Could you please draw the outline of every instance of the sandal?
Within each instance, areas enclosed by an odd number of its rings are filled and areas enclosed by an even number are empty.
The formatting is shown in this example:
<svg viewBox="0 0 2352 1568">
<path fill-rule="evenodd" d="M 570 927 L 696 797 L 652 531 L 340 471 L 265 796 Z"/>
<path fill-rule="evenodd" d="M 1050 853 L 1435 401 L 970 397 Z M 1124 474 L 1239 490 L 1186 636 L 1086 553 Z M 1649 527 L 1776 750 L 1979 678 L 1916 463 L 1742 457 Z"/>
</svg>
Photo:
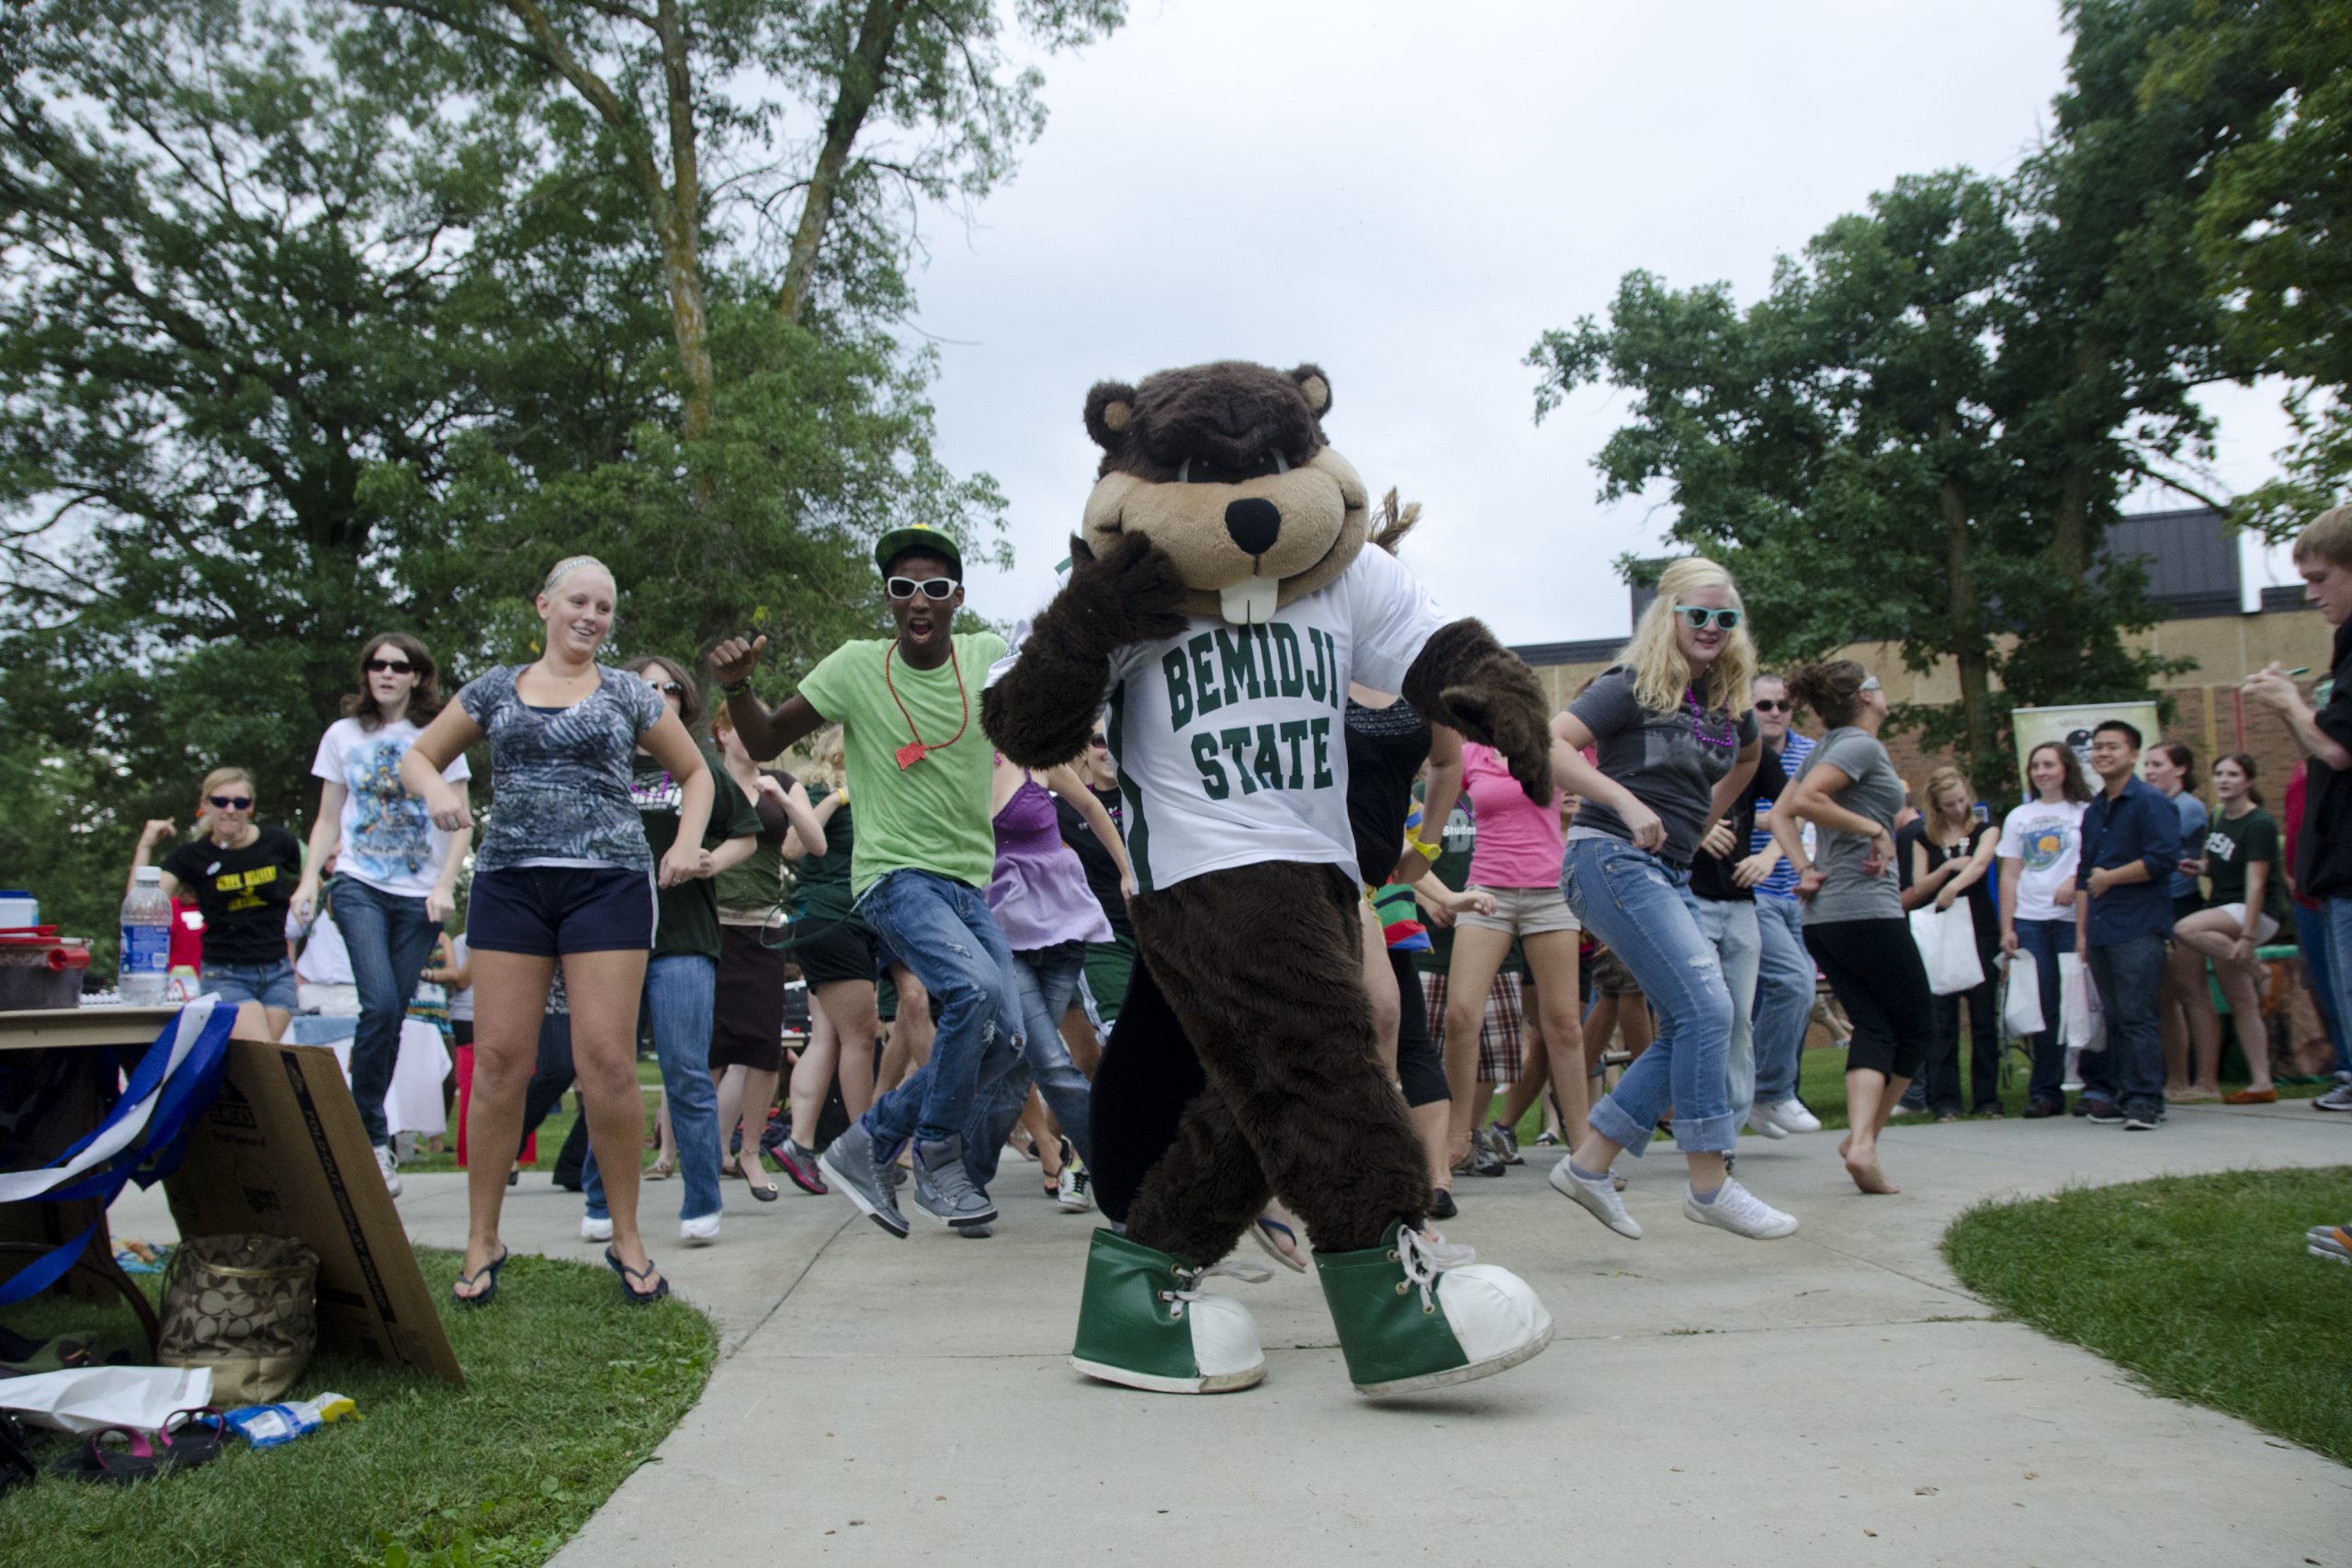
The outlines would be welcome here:
<svg viewBox="0 0 2352 1568">
<path fill-rule="evenodd" d="M 159 1475 L 174 1467 L 174 1461 L 167 1450 L 162 1450 L 143 1433 L 124 1426 L 109 1426 L 87 1434 L 79 1448 L 51 1462 L 51 1472 L 61 1477 L 122 1483 Z M 119 1437 L 123 1440 L 121 1447 L 109 1446 L 105 1439 Z"/>
<path fill-rule="evenodd" d="M 664 1180 L 672 1178 L 675 1170 L 674 1160 L 664 1155 L 644 1171 L 644 1180 Z"/>
<path fill-rule="evenodd" d="M 671 1288 L 666 1277 L 657 1279 L 651 1291 L 639 1291 L 632 1281 L 641 1281 L 654 1274 L 656 1266 L 650 1258 L 643 1269 L 632 1269 L 621 1262 L 612 1248 L 607 1247 L 604 1256 L 607 1265 L 622 1277 L 625 1300 L 631 1305 L 640 1306 L 649 1305 L 671 1295 Z"/>
<path fill-rule="evenodd" d="M 2275 1087 L 2257 1090 L 2250 1088 L 2233 1092 L 2222 1097 L 2222 1102 L 2230 1105 L 2241 1105 L 2275 1103 L 2278 1097 Z"/>
<path fill-rule="evenodd" d="M 228 1430 L 223 1412 L 219 1407 L 209 1405 L 175 1411 L 168 1417 L 159 1436 L 175 1464 L 191 1469 L 205 1464 L 220 1456 Z"/>
<path fill-rule="evenodd" d="M 459 1306 L 475 1307 L 486 1305 L 495 1298 L 499 1283 L 498 1275 L 511 1256 L 511 1249 L 503 1246 L 501 1255 L 495 1259 L 470 1272 L 461 1271 L 451 1287 L 451 1299 Z M 481 1285 L 475 1294 L 468 1295 L 459 1293 L 457 1286 L 470 1282 Z"/>
<path fill-rule="evenodd" d="M 1250 1233 L 1263 1250 L 1278 1263 L 1295 1272 L 1305 1273 L 1308 1265 L 1298 1248 L 1296 1233 L 1291 1225 L 1269 1213 L 1260 1215 L 1251 1224 Z"/>
</svg>

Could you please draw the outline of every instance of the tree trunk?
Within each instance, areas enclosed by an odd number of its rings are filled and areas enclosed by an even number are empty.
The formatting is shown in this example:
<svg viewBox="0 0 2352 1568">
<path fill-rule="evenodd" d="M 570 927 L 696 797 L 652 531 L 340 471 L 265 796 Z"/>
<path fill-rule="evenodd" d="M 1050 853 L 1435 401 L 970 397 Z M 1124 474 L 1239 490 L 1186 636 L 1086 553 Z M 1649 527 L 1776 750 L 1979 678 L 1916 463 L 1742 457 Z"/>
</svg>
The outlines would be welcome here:
<svg viewBox="0 0 2352 1568">
<path fill-rule="evenodd" d="M 1981 611 L 1973 572 L 1970 506 L 1960 482 L 1948 474 L 1939 482 L 1939 493 L 1944 528 L 1950 640 L 1960 684 L 1965 764 L 1972 776 L 1989 767 L 1994 750 L 1989 686 L 1989 651 L 1981 624 Z M 1950 414 L 1939 415 L 1939 434 L 1949 441 L 1953 430 Z"/>
<path fill-rule="evenodd" d="M 786 321 L 798 321 L 805 308 L 825 234 L 835 208 L 840 182 L 854 142 L 878 93 L 884 70 L 910 0 L 869 0 L 851 57 L 843 62 L 836 98 L 826 122 L 824 138 L 810 180 L 803 210 L 792 241 L 775 309 Z"/>
</svg>

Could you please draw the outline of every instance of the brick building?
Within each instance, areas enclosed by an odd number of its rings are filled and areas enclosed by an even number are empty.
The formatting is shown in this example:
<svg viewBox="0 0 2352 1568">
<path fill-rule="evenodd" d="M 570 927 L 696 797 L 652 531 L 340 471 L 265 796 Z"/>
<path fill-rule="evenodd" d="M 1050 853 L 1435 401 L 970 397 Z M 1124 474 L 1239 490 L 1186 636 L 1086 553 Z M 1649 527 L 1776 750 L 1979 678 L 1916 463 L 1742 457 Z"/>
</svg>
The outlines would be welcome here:
<svg viewBox="0 0 2352 1568">
<path fill-rule="evenodd" d="M 2198 792 L 2211 803 L 2208 767 L 2216 753 L 2243 750 L 2256 759 L 2256 786 L 2275 810 L 2299 752 L 2285 724 L 2267 709 L 2237 702 L 2237 682 L 2273 660 L 2324 673 L 2330 659 L 2331 631 L 2318 614 L 2303 605 L 2300 587 L 2260 588 L 2244 581 L 2236 540 L 2214 511 L 2199 508 L 2143 515 L 2120 522 L 2109 533 L 2109 554 L 2143 561 L 2149 577 L 2150 598 L 2164 618 L 2132 641 L 2196 666 L 2164 690 L 2173 707 L 2164 738 L 2187 743 L 2197 755 Z M 1565 705 L 1586 681 L 1611 664 L 1625 640 L 1619 637 L 1522 646 L 1515 649 L 1535 668 L 1556 705 Z M 1957 678 L 1949 661 L 1922 675 L 1905 667 L 1894 644 L 1860 641 L 1839 650 L 1877 673 L 1894 703 L 1946 704 L 1958 700 Z M 1953 759 L 1946 752 L 1925 753 L 1911 732 L 1890 738 L 1890 752 L 1916 793 L 1935 768 Z M 1645 588 L 1632 592 L 1632 615 L 1637 619 L 1652 595 Z M 2014 800 L 1988 802 L 1996 816 Z"/>
</svg>

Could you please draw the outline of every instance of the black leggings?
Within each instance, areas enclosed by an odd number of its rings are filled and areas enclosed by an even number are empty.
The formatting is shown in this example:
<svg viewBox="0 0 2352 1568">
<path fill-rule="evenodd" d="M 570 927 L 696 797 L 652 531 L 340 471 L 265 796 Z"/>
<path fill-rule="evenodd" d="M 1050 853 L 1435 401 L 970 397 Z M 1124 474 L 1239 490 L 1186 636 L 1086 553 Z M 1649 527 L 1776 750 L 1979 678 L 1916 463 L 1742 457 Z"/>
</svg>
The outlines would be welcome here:
<svg viewBox="0 0 2352 1568">
<path fill-rule="evenodd" d="M 1396 1069 L 1407 1105 L 1411 1108 L 1450 1100 L 1450 1091 L 1441 1054 L 1431 1039 L 1428 1026 L 1428 1006 L 1419 974 L 1409 953 L 1390 948 L 1386 954 L 1399 994 L 1400 1016 L 1396 1053 Z"/>
<path fill-rule="evenodd" d="M 1826 976 L 1853 1026 L 1847 1069 L 1874 1070 L 1892 1079 L 1916 1078 L 1934 1039 L 1935 1002 L 1919 953 L 1905 919 L 1878 919 L 1804 925 L 1804 943 Z"/>
</svg>

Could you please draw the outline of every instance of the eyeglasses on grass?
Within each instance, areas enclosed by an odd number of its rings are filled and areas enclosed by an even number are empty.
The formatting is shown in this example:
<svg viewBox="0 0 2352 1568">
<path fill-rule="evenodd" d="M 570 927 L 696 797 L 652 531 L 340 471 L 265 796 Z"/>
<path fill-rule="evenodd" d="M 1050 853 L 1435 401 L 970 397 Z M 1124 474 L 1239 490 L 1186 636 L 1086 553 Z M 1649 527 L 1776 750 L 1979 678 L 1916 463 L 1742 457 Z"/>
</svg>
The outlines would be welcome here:
<svg viewBox="0 0 2352 1568">
<path fill-rule="evenodd" d="M 911 600 L 919 591 L 922 595 L 935 602 L 943 602 L 951 597 L 961 586 L 955 579 L 938 578 L 917 580 L 900 576 L 892 576 L 886 580 L 886 592 L 890 599 L 899 601 Z"/>
<path fill-rule="evenodd" d="M 1742 617 L 1742 612 L 1735 607 L 1715 607 L 1677 604 L 1675 611 L 1692 629 L 1704 629 L 1711 624 L 1724 631 L 1736 628 Z"/>
</svg>

